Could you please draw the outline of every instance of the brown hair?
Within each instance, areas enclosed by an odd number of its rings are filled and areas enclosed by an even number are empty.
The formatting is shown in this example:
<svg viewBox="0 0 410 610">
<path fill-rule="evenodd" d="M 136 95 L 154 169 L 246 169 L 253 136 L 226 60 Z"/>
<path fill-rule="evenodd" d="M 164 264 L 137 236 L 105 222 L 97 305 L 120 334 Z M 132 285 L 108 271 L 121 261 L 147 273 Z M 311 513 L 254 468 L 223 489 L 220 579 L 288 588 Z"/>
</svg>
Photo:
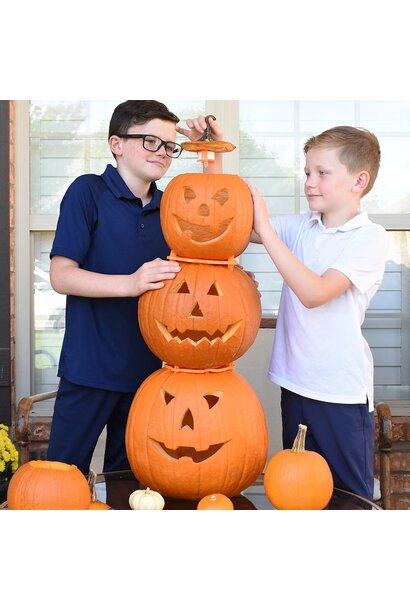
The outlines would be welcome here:
<svg viewBox="0 0 410 610">
<path fill-rule="evenodd" d="M 129 128 L 134 125 L 138 125 L 143 124 L 153 119 L 159 119 L 175 123 L 179 123 L 179 118 L 167 108 L 166 104 L 153 100 L 128 100 L 118 105 L 114 110 L 109 124 L 108 141 L 112 135 L 127 133 Z M 116 154 L 112 153 L 115 159 Z"/>
<path fill-rule="evenodd" d="M 340 149 L 339 155 L 339 159 L 347 168 L 352 173 L 364 170 L 369 172 L 370 178 L 369 183 L 364 192 L 363 195 L 367 194 L 372 188 L 377 176 L 380 164 L 380 159 L 381 155 L 379 142 L 376 136 L 369 131 L 363 128 L 357 128 L 349 126 L 339 126 L 327 130 L 316 136 L 309 138 L 305 144 L 303 149 L 305 154 L 310 150 L 314 148 L 335 148 Z"/>
<path fill-rule="evenodd" d="M 157 118 L 165 121 L 169 121 L 175 123 L 179 123 L 179 118 L 167 108 L 166 104 L 153 100 L 127 100 L 116 107 L 112 115 L 109 126 L 108 139 L 113 135 L 120 133 L 127 133 L 129 128 L 134 125 L 139 125 Z"/>
</svg>

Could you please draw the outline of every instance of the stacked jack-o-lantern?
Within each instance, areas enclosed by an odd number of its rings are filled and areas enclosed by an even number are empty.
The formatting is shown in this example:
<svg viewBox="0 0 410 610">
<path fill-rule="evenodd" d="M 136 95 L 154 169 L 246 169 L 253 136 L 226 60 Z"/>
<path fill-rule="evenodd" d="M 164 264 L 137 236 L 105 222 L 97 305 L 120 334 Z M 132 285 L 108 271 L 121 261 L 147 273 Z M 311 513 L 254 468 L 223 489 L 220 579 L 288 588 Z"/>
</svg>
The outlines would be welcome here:
<svg viewBox="0 0 410 610">
<path fill-rule="evenodd" d="M 253 223 L 253 205 L 248 187 L 239 176 L 223 174 L 194 174 L 181 174 L 171 181 L 164 192 L 161 204 L 161 222 L 164 235 L 171 250 L 170 258 L 180 262 L 181 271 L 161 289 L 145 293 L 139 300 L 138 317 L 142 334 L 150 349 L 165 363 L 163 368 L 150 375 L 136 393 L 129 415 L 126 432 L 126 450 L 131 467 L 139 482 L 167 496 L 197 500 L 212 492 L 234 496 L 254 482 L 263 469 L 267 454 L 267 431 L 263 409 L 253 389 L 245 379 L 234 371 L 233 361 L 245 353 L 255 339 L 261 319 L 260 297 L 254 282 L 236 263 L 234 257 L 240 254 L 248 244 Z M 183 143 L 185 149 L 199 152 L 201 162 L 212 162 L 208 155 L 217 152 L 226 152 L 235 148 L 231 143 L 211 140 L 208 120 L 208 128 L 201 141 Z"/>
</svg>

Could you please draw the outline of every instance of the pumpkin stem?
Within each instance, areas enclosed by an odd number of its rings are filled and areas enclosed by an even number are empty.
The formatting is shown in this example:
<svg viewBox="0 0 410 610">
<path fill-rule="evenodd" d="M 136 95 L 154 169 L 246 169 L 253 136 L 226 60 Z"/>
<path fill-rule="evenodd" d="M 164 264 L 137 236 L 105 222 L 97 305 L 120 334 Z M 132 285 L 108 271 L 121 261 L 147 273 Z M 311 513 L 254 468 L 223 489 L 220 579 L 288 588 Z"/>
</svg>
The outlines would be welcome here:
<svg viewBox="0 0 410 610">
<path fill-rule="evenodd" d="M 96 499 L 96 483 L 97 475 L 94 471 L 90 469 L 87 479 L 88 485 L 89 485 L 91 500 L 94 502 Z"/>
<path fill-rule="evenodd" d="M 291 451 L 295 453 L 303 453 L 305 450 L 305 443 L 307 428 L 307 426 L 303 424 L 299 424 L 298 428 L 298 432 L 293 444 Z"/>
<path fill-rule="evenodd" d="M 211 127 L 209 123 L 209 118 L 211 118 L 216 121 L 216 117 L 213 115 L 207 115 L 206 117 L 205 115 L 205 120 L 207 127 L 204 133 L 198 140 L 199 141 L 206 141 L 213 140 L 212 136 L 211 135 Z"/>
</svg>

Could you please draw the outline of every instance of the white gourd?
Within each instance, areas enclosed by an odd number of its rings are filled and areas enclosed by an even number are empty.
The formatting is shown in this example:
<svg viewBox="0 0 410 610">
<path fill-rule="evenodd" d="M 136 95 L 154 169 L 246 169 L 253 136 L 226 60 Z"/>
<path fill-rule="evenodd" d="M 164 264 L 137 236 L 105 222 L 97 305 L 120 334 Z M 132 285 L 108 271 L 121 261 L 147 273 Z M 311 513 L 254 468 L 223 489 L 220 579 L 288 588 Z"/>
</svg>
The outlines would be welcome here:
<svg viewBox="0 0 410 610">
<path fill-rule="evenodd" d="M 129 504 L 132 510 L 163 510 L 165 502 L 161 494 L 157 492 L 152 490 L 148 488 L 145 490 L 137 490 L 131 493 L 129 499 Z"/>
</svg>

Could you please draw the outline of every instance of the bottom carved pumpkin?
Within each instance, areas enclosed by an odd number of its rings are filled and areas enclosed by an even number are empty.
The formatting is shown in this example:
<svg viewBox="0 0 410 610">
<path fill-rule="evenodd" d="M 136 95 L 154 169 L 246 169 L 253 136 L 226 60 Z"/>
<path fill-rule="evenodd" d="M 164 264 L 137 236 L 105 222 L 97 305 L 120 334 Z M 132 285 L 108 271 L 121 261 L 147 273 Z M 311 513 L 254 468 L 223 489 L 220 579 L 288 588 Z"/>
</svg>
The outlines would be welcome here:
<svg viewBox="0 0 410 610">
<path fill-rule="evenodd" d="M 131 407 L 126 428 L 126 447 L 129 462 L 136 478 L 144 485 L 169 497 L 198 500 L 209 494 L 220 493 L 230 497 L 239 493 L 254 482 L 261 473 L 266 461 L 268 444 L 268 436 L 263 408 L 254 390 L 244 378 L 232 370 L 182 371 L 167 366 L 148 377 L 138 390 Z"/>
</svg>

